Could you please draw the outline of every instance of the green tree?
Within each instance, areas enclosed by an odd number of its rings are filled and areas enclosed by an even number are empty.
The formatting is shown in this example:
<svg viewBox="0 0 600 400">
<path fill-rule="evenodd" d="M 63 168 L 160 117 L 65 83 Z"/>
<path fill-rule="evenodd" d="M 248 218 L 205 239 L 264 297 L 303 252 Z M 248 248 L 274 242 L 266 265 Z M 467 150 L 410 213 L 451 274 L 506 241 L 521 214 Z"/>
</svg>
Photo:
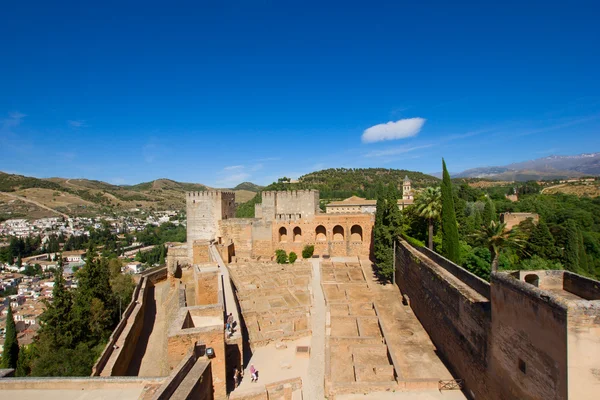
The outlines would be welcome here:
<svg viewBox="0 0 600 400">
<path fill-rule="evenodd" d="M 553 259 L 557 257 L 555 241 L 546 223 L 542 219 L 531 231 L 526 247 L 526 251 L 532 256 L 537 255 L 543 259 Z"/>
<path fill-rule="evenodd" d="M 377 273 L 380 279 L 388 281 L 392 278 L 393 272 L 393 244 L 400 234 L 402 229 L 402 214 L 398 207 L 398 191 L 395 185 L 391 184 L 387 189 L 382 187 L 380 188 L 377 201 L 377 206 L 374 230 L 374 254 L 376 261 Z"/>
<path fill-rule="evenodd" d="M 302 251 L 302 257 L 305 259 L 311 258 L 313 256 L 314 252 L 314 245 L 305 245 L 305 246 Z"/>
<path fill-rule="evenodd" d="M 441 209 L 442 231 L 442 254 L 451 261 L 458 263 L 459 261 L 459 245 L 458 230 L 454 206 L 451 179 L 446 167 L 445 161 L 442 158 L 443 173 L 443 177 L 441 189 L 441 193 L 442 205 Z"/>
<path fill-rule="evenodd" d="M 428 224 L 428 245 L 429 249 L 433 250 L 433 234 L 434 222 L 439 218 L 441 211 L 441 192 L 439 187 L 428 187 L 415 198 L 415 206 L 419 215 L 427 220 Z"/>
<path fill-rule="evenodd" d="M 279 249 L 275 251 L 276 257 L 276 262 L 280 264 L 287 264 L 288 262 L 288 256 L 285 250 Z"/>
<path fill-rule="evenodd" d="M 496 213 L 494 203 L 489 199 L 488 198 L 485 202 L 484 210 L 482 215 L 483 223 L 485 226 L 489 226 L 489 225 L 492 221 L 496 221 Z"/>
<path fill-rule="evenodd" d="M 290 252 L 289 255 L 289 263 L 292 264 L 296 261 L 298 257 L 296 253 L 294 252 Z"/>
<path fill-rule="evenodd" d="M 511 247 L 514 248 L 518 248 L 522 247 L 522 241 L 514 231 L 506 231 L 506 223 L 499 223 L 493 220 L 489 225 L 476 234 L 478 241 L 487 247 L 492 255 L 491 272 L 496 272 L 498 268 L 500 254 L 503 249 Z"/>
<path fill-rule="evenodd" d="M 563 264 L 567 270 L 573 271 L 577 271 L 579 267 L 580 263 L 579 252 L 579 246 L 580 242 L 579 237 L 579 230 L 576 222 L 572 220 L 568 220 L 565 225 L 566 233 L 565 231 L 566 241 L 564 244 L 563 259 Z"/>
<path fill-rule="evenodd" d="M 578 249 L 579 263 L 579 267 L 580 271 L 584 273 L 588 273 L 591 272 L 588 265 L 588 258 L 585 249 L 583 237 L 581 230 L 579 230 L 578 234 Z"/>
<path fill-rule="evenodd" d="M 2 368 L 16 368 L 17 366 L 19 355 L 19 347 L 17 339 L 17 333 L 13 315 L 12 308 L 9 304 L 6 320 L 5 339 L 3 348 L 2 359 Z"/>
</svg>

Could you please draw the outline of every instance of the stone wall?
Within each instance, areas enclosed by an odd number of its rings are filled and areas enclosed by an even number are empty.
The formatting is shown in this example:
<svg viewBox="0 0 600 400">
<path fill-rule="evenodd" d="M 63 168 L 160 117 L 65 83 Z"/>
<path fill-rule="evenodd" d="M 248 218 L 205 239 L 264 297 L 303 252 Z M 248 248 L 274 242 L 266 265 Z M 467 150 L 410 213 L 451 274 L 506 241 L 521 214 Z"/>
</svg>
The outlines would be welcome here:
<svg viewBox="0 0 600 400">
<path fill-rule="evenodd" d="M 410 305 L 418 319 L 428 333 L 443 359 L 448 362 L 454 375 L 465 380 L 466 392 L 476 399 L 493 399 L 498 398 L 487 382 L 487 359 L 489 334 L 491 326 L 491 316 L 490 301 L 452 275 L 401 239 L 396 250 L 396 281 L 403 295 L 409 296 Z"/>
<path fill-rule="evenodd" d="M 374 216 L 367 214 L 343 215 L 322 214 L 310 219 L 304 219 L 297 221 L 277 221 L 272 228 L 272 241 L 274 249 L 283 249 L 287 252 L 294 251 L 300 256 L 305 245 L 315 245 L 315 254 L 319 255 L 342 256 L 369 256 L 371 249 L 372 230 L 374 222 Z"/>
<path fill-rule="evenodd" d="M 539 221 L 539 215 L 535 213 L 513 213 L 508 212 L 500 214 L 500 222 L 506 223 L 506 228 L 510 230 L 515 226 L 519 225 L 522 222 L 531 217 L 536 225 Z"/>
<path fill-rule="evenodd" d="M 209 249 L 210 244 L 209 241 L 203 240 L 197 240 L 193 242 L 192 251 L 192 264 L 198 264 L 210 262 L 211 260 Z"/>
<path fill-rule="evenodd" d="M 205 346 L 195 345 L 187 354 L 167 379 L 156 392 L 152 398 L 153 400 L 182 399 L 200 399 L 213 400 L 213 395 L 211 363 L 205 355 Z"/>
<path fill-rule="evenodd" d="M 600 391 L 600 301 L 595 301 L 591 304 L 581 304 L 577 307 L 571 307 L 568 312 L 567 329 L 568 341 L 567 345 L 568 351 L 568 395 L 570 399 L 592 400 L 597 398 Z"/>
<path fill-rule="evenodd" d="M 491 287 L 492 301 L 492 330 L 490 371 L 489 378 L 497 379 L 496 386 L 500 398 L 526 400 L 541 399 L 567 399 L 567 307 L 560 299 L 546 296 L 545 292 L 525 282 L 518 280 L 507 274 L 493 274 Z"/>
<path fill-rule="evenodd" d="M 295 190 L 293 191 L 268 191 L 262 192 L 262 203 L 255 206 L 255 216 L 262 218 L 267 221 L 282 220 L 295 220 L 303 218 L 310 218 L 319 212 L 319 192 L 315 190 Z"/>
<path fill-rule="evenodd" d="M 234 253 L 235 257 L 248 258 L 252 257 L 252 236 L 253 224 L 259 220 L 257 219 L 241 218 L 234 218 L 220 221 L 220 228 L 221 236 L 226 240 L 232 240 L 234 244 Z"/>
<path fill-rule="evenodd" d="M 168 272 L 171 276 L 175 276 L 180 268 L 191 263 L 191 259 L 189 258 L 187 245 L 168 247 L 167 258 L 166 263 Z"/>
<path fill-rule="evenodd" d="M 219 301 L 218 297 L 219 289 L 219 273 L 218 266 L 214 264 L 210 264 L 194 268 L 195 290 L 195 305 L 204 305 L 217 304 Z"/>
</svg>

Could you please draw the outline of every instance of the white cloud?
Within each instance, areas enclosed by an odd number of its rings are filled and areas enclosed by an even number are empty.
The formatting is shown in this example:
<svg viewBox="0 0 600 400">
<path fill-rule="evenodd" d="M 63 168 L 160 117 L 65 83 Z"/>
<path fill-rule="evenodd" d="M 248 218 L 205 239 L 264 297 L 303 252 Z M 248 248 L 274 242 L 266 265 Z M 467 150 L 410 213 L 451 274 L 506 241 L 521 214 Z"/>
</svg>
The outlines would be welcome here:
<svg viewBox="0 0 600 400">
<path fill-rule="evenodd" d="M 408 119 L 402 119 L 395 122 L 391 121 L 384 124 L 379 124 L 371 127 L 365 130 L 362 135 L 362 143 L 370 143 L 388 140 L 396 140 L 411 137 L 417 135 L 426 121 L 424 118 L 410 118 Z"/>
<path fill-rule="evenodd" d="M 83 127 L 87 127 L 84 120 L 67 120 L 68 124 L 72 127 L 77 128 Z"/>
<path fill-rule="evenodd" d="M 2 121 L 2 129 L 6 129 L 20 125 L 21 122 L 23 118 L 27 116 L 28 115 L 18 112 L 10 112 L 7 118 Z"/>
<path fill-rule="evenodd" d="M 244 165 L 232 165 L 234 166 L 230 166 L 224 167 L 224 171 L 228 171 L 235 170 L 243 169 L 244 167 Z"/>
<path fill-rule="evenodd" d="M 250 177 L 250 174 L 243 172 L 239 172 L 241 173 L 236 173 L 229 175 L 223 176 L 218 180 L 215 182 L 219 185 L 221 185 L 227 187 L 232 187 L 245 181 Z"/>
<path fill-rule="evenodd" d="M 397 155 L 406 153 L 411 152 L 415 150 L 426 148 L 433 147 L 433 144 L 426 144 L 428 145 L 414 146 L 402 146 L 398 147 L 390 148 L 383 150 L 372 151 L 365 154 L 365 157 L 384 157 Z"/>
</svg>

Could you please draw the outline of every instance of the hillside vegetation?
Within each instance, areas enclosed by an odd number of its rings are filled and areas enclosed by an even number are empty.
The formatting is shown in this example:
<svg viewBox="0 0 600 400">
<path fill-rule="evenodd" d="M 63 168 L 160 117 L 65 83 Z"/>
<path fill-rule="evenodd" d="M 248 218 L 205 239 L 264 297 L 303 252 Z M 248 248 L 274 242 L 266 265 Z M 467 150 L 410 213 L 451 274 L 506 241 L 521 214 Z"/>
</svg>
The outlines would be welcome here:
<svg viewBox="0 0 600 400">
<path fill-rule="evenodd" d="M 167 179 L 159 179 L 134 185 L 117 185 L 95 180 L 55 178 L 41 179 L 19 175 L 8 174 L 0 172 L 0 192 L 4 192 L 14 197 L 0 196 L 0 219 L 19 217 L 26 218 L 35 218 L 54 215 L 51 211 L 40 209 L 36 204 L 42 205 L 71 216 L 93 216 L 99 213 L 110 213 L 133 209 L 138 209 L 147 211 L 158 210 L 185 210 L 185 191 L 200 191 L 211 189 L 203 184 L 179 182 Z M 248 190 L 235 190 L 237 202 L 246 202 L 254 196 L 255 192 Z M 248 183 L 245 187 L 258 186 Z"/>
<path fill-rule="evenodd" d="M 343 199 L 354 195 L 370 199 L 376 198 L 379 185 L 387 186 L 391 184 L 401 187 L 404 178 L 408 176 L 412 183 L 413 187 L 422 187 L 439 184 L 440 180 L 430 175 L 415 171 L 379 168 L 334 168 L 313 172 L 300 177 L 297 183 L 288 183 L 286 178 L 280 179 L 280 181 L 269 185 L 262 189 L 266 191 L 281 190 L 301 190 L 314 189 L 319 190 L 322 203 L 326 203 L 333 200 Z M 247 203 L 239 205 L 236 215 L 238 217 L 254 217 L 254 205 L 261 202 L 260 192 Z"/>
</svg>

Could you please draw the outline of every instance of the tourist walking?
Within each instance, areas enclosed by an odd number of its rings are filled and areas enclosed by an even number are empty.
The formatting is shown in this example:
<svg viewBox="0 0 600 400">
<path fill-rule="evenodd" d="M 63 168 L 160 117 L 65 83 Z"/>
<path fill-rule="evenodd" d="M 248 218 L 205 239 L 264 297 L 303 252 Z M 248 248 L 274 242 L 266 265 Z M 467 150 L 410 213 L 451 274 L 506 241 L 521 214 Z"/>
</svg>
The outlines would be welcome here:
<svg viewBox="0 0 600 400">
<path fill-rule="evenodd" d="M 238 368 L 236 367 L 234 370 L 234 386 L 236 389 L 239 385 L 242 377 L 242 374 Z"/>
<path fill-rule="evenodd" d="M 258 372 L 255 368 L 253 364 L 252 364 L 250 368 L 251 377 L 251 381 L 253 382 L 257 382 L 258 380 Z"/>
</svg>

